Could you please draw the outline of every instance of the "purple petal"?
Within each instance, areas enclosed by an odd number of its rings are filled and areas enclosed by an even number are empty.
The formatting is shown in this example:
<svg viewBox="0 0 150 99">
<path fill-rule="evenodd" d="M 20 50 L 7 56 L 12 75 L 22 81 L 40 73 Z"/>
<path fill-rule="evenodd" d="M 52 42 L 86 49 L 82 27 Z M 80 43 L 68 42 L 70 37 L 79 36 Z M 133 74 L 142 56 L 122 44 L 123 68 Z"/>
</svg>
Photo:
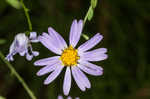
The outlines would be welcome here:
<svg viewBox="0 0 150 99">
<path fill-rule="evenodd" d="M 13 55 L 14 56 L 17 52 L 14 50 L 10 50 L 9 54 L 6 56 L 6 59 L 9 61 L 14 61 Z"/>
<path fill-rule="evenodd" d="M 33 39 L 37 38 L 37 33 L 35 32 L 30 32 L 30 37 L 28 38 Z"/>
<path fill-rule="evenodd" d="M 80 64 L 86 66 L 91 69 L 95 70 L 99 69 L 99 70 L 103 71 L 103 68 L 102 67 L 91 63 L 87 61 L 81 61 Z"/>
<path fill-rule="evenodd" d="M 30 55 L 27 51 L 26 55 L 26 59 L 29 61 L 31 61 L 33 57 L 33 55 Z"/>
<path fill-rule="evenodd" d="M 81 80 L 80 82 L 80 78 L 79 78 L 77 73 L 76 72 L 76 67 L 74 66 L 71 67 L 72 71 L 72 74 L 76 83 L 77 83 L 78 87 L 83 91 L 85 91 L 85 87 L 83 83 L 82 82 Z"/>
<path fill-rule="evenodd" d="M 41 43 L 51 51 L 54 53 L 59 54 L 59 56 L 62 52 L 61 49 L 59 49 L 57 45 L 59 45 L 57 43 L 59 42 L 55 41 L 55 43 L 50 36 L 48 34 L 44 33 L 43 34 L 42 36 L 39 36 L 39 39 Z"/>
<path fill-rule="evenodd" d="M 24 56 L 26 52 L 27 51 L 21 51 L 23 52 L 19 52 L 20 57 L 21 56 Z"/>
<path fill-rule="evenodd" d="M 68 96 L 67 99 L 72 99 L 72 97 L 70 96 Z"/>
<path fill-rule="evenodd" d="M 65 66 L 58 65 L 54 71 L 48 76 L 44 82 L 45 86 L 46 85 L 50 83 L 57 78 L 57 77 L 61 72 L 64 67 Z"/>
<path fill-rule="evenodd" d="M 48 35 L 47 33 L 44 33 L 42 34 L 43 36 L 44 37 L 49 40 L 50 45 L 51 44 L 51 46 L 53 46 L 56 49 L 62 52 L 62 48 L 60 47 L 60 45 L 64 47 L 63 45 L 62 45 L 63 43 L 62 39 L 64 40 L 62 37 L 59 37 L 60 35 L 58 35 L 57 39 L 56 38 L 54 38 L 54 34 L 50 33 Z M 60 44 L 60 40 L 61 40 L 62 44 Z M 52 28 L 48 29 L 51 30 Z M 58 41 L 57 39 L 59 39 Z M 64 42 L 65 43 L 65 41 Z M 58 33 L 57 33 L 58 34 Z M 59 38 L 58 37 L 59 37 Z M 67 46 L 67 45 L 66 46 Z"/>
<path fill-rule="evenodd" d="M 88 54 L 88 56 L 86 55 L 82 56 L 81 59 L 87 61 L 100 61 L 104 60 L 108 58 L 108 55 L 106 54 L 102 54 L 96 55 L 92 54 Z"/>
<path fill-rule="evenodd" d="M 78 67 L 85 72 L 91 75 L 98 76 L 99 76 L 103 74 L 103 70 L 102 72 L 101 68 L 92 69 L 94 68 L 92 67 L 91 69 L 90 67 L 86 65 L 81 65 L 81 63 Z"/>
<path fill-rule="evenodd" d="M 91 51 L 85 52 L 81 54 L 80 55 L 81 59 L 91 61 L 99 61 L 107 59 L 108 55 L 107 57 L 107 54 L 104 54 L 108 51 L 107 50 L 106 48 L 98 48 L 100 49 L 96 49 Z"/>
<path fill-rule="evenodd" d="M 91 86 L 90 82 L 86 76 L 78 67 L 77 65 L 76 70 L 78 78 L 79 76 L 79 81 L 80 81 L 84 84 L 86 88 L 91 88 Z"/>
<path fill-rule="evenodd" d="M 52 57 L 41 59 L 35 62 L 34 61 L 34 65 L 40 66 L 43 65 L 51 65 L 60 61 L 59 58 L 61 56 L 56 56 Z"/>
<path fill-rule="evenodd" d="M 75 99 L 81 99 L 79 97 L 75 97 Z"/>
<path fill-rule="evenodd" d="M 49 27 L 48 30 L 48 31 L 50 35 L 54 40 L 56 42 L 57 40 L 58 44 L 58 45 L 60 48 L 62 50 L 68 47 L 67 46 L 67 45 L 65 41 L 60 34 L 56 32 L 53 28 Z"/>
<path fill-rule="evenodd" d="M 13 55 L 12 54 L 8 54 L 5 59 L 8 61 L 14 61 Z"/>
<path fill-rule="evenodd" d="M 60 63 L 56 63 L 52 65 L 48 65 L 44 67 L 37 72 L 37 76 L 41 76 L 51 72 L 54 71 L 59 64 Z"/>
<path fill-rule="evenodd" d="M 37 37 L 37 33 L 35 32 L 30 32 L 30 37 L 29 38 L 31 42 L 39 42 L 38 38 Z"/>
<path fill-rule="evenodd" d="M 70 46 L 71 44 L 74 48 L 76 46 L 80 38 L 83 26 L 83 22 L 84 21 L 80 20 L 79 21 L 77 24 L 77 20 L 74 20 L 71 26 L 70 35 L 70 40 L 69 38 L 70 42 Z"/>
<path fill-rule="evenodd" d="M 62 99 L 64 98 L 60 95 L 56 98 L 58 99 Z"/>
<path fill-rule="evenodd" d="M 83 26 L 83 20 L 79 20 L 78 25 L 78 34 L 76 36 L 78 37 L 77 44 L 79 40 L 82 32 Z"/>
<path fill-rule="evenodd" d="M 38 56 L 39 54 L 39 52 L 37 51 L 32 51 L 33 56 Z"/>
<path fill-rule="evenodd" d="M 102 40 L 103 36 L 98 33 L 96 35 L 89 40 L 84 43 L 80 46 L 79 45 L 78 51 L 81 53 L 86 51 L 92 48 L 96 45 Z"/>
<path fill-rule="evenodd" d="M 72 68 L 75 74 L 74 78 L 77 84 L 82 91 L 86 91 L 84 90 L 86 89 L 82 90 L 81 87 L 86 88 L 90 88 L 91 86 L 91 85 L 88 79 L 84 74 L 78 67 L 73 67 L 75 68 Z"/>
<path fill-rule="evenodd" d="M 78 25 L 77 20 L 74 20 L 72 23 L 70 31 L 69 44 L 73 46 L 74 47 L 75 47 L 74 44 L 74 38 L 76 33 L 78 33 Z"/>
<path fill-rule="evenodd" d="M 82 54 L 86 56 L 93 54 L 91 55 L 96 55 L 94 56 L 101 54 L 103 54 L 107 52 L 107 49 L 105 48 L 99 48 L 91 51 L 85 52 Z"/>
<path fill-rule="evenodd" d="M 48 34 L 44 32 L 43 32 L 42 36 L 47 40 L 49 45 L 53 47 L 55 49 L 62 52 L 62 51 L 59 46 L 59 42 L 53 38 L 53 37 Z"/>
<path fill-rule="evenodd" d="M 31 45 L 29 45 L 30 50 L 33 56 L 38 56 L 39 54 L 39 52 L 37 51 L 33 51 L 33 50 Z"/>
<path fill-rule="evenodd" d="M 64 95 L 66 95 L 66 97 L 69 93 L 71 86 L 71 76 L 70 67 L 67 67 L 64 80 L 63 87 Z"/>
</svg>

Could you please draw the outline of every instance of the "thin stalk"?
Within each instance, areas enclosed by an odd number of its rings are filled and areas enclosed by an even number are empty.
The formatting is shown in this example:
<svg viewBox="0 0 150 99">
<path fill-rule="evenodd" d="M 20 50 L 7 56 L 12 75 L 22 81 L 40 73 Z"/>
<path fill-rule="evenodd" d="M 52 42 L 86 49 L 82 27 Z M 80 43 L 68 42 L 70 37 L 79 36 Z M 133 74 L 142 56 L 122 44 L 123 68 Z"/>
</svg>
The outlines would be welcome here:
<svg viewBox="0 0 150 99">
<path fill-rule="evenodd" d="M 84 18 L 84 22 L 83 20 L 84 26 L 86 22 L 88 17 L 89 12 L 91 5 L 90 6 Z"/>
<path fill-rule="evenodd" d="M 27 92 L 31 98 L 32 99 L 37 99 L 31 90 L 28 86 L 23 79 L 16 71 L 12 65 L 6 60 L 5 59 L 5 58 L 1 51 L 0 52 L 0 57 L 6 65 L 10 70 L 13 75 L 14 73 L 14 77 L 15 75 L 18 80 L 22 85 Z"/>
<path fill-rule="evenodd" d="M 29 27 L 29 31 L 32 31 L 32 25 L 28 11 L 30 10 L 25 6 L 26 5 L 22 2 L 24 1 L 22 0 L 20 2 L 24 10 L 26 18 L 27 18 L 28 25 Z"/>
</svg>

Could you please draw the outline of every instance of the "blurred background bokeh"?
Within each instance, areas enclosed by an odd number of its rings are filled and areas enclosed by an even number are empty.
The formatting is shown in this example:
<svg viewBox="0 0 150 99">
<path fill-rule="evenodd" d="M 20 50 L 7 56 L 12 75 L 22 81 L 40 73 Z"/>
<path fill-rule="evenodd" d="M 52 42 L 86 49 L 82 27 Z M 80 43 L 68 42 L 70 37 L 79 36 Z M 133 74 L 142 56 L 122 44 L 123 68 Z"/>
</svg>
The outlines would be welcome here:
<svg viewBox="0 0 150 99">
<path fill-rule="evenodd" d="M 71 90 L 70 95 L 74 97 L 78 96 L 82 99 L 150 99 L 150 62 L 148 59 L 149 51 L 149 42 L 150 10 L 150 0 L 99 0 L 97 6 L 95 10 L 93 19 L 89 22 L 86 22 L 83 32 L 90 37 L 94 36 L 99 31 L 104 37 L 101 43 L 94 48 L 103 47 L 108 48 L 108 53 L 109 57 L 106 61 L 96 62 L 96 64 L 104 68 L 104 75 L 97 77 L 87 75 L 92 84 L 92 88 L 82 93 L 73 80 L 73 82 Z M 30 14 L 31 20 L 33 27 L 33 31 L 36 31 L 39 35 L 43 32 L 47 32 L 48 27 L 51 26 L 57 31 L 68 41 L 70 26 L 74 18 L 75 19 L 84 19 L 86 13 L 90 5 L 90 0 L 24 0 L 25 5 L 30 9 Z M 43 85 L 43 81 L 49 75 L 45 75 L 41 77 L 36 76 L 36 72 L 41 68 L 33 66 L 33 62 L 38 59 L 55 55 L 42 45 L 43 44 L 37 43 L 39 44 L 33 44 L 33 49 L 39 51 L 40 51 L 40 55 L 31 61 L 27 61 L 25 57 L 21 57 L 18 55 L 14 55 L 15 61 L 11 62 L 11 63 L 19 74 L 21 75 L 33 92 L 34 92 L 38 99 L 56 99 L 59 93 L 63 95 L 62 88 L 64 74 L 64 70 L 61 74 L 57 79 L 47 86 Z M 17 33 L 24 32 L 28 30 L 28 26 L 26 18 L 23 9 L 17 9 L 11 6 L 4 0 L 0 0 L 0 39 L 6 40 L 0 44 L 0 51 L 2 51 L 4 55 L 8 54 L 10 45 L 13 41 L 14 37 Z M 8 99 L 30 99 L 27 93 L 19 82 L 14 75 L 12 75 L 10 71 L 2 60 L 0 60 L 0 95 Z M 82 36 L 79 45 L 86 41 Z"/>
</svg>

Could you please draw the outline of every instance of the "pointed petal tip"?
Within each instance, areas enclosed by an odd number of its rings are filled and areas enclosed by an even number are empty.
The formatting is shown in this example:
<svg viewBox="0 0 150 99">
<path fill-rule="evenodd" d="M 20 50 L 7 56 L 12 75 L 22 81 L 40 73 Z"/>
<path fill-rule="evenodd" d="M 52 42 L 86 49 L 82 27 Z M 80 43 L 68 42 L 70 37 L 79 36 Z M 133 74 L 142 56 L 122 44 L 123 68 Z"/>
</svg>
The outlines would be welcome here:
<svg viewBox="0 0 150 99">
<path fill-rule="evenodd" d="M 38 51 L 34 51 L 32 52 L 33 56 L 38 56 L 39 54 L 39 52 Z"/>
<path fill-rule="evenodd" d="M 104 53 L 103 60 L 105 60 L 109 57 L 107 56 L 109 55 L 105 54 Z"/>
<path fill-rule="evenodd" d="M 38 76 L 42 76 L 43 74 L 41 70 L 40 70 L 35 74 Z"/>
<path fill-rule="evenodd" d="M 32 39 L 33 39 L 37 38 L 37 33 L 35 32 L 30 32 L 30 34 L 29 38 Z"/>
<path fill-rule="evenodd" d="M 82 89 L 80 90 L 84 92 L 86 91 L 86 88 Z"/>
<path fill-rule="evenodd" d="M 48 32 L 53 29 L 52 27 L 48 27 Z"/>
<path fill-rule="evenodd" d="M 66 96 L 70 95 L 69 94 L 69 92 L 65 91 L 64 94 Z"/>
<path fill-rule="evenodd" d="M 62 99 L 64 98 L 60 95 L 58 95 L 57 99 Z"/>
<path fill-rule="evenodd" d="M 50 29 L 54 29 L 51 27 L 52 26 L 48 27 L 48 31 Z"/>
<path fill-rule="evenodd" d="M 99 76 L 103 75 L 104 72 L 102 70 L 100 74 L 99 75 Z"/>
<path fill-rule="evenodd" d="M 38 40 L 41 41 L 42 37 L 42 35 L 40 35 L 39 37 L 38 35 Z"/>
<path fill-rule="evenodd" d="M 37 76 L 41 76 L 39 72 L 36 73 Z"/>
<path fill-rule="evenodd" d="M 52 32 L 56 32 L 52 27 L 48 27 L 48 33 L 50 34 Z"/>
<path fill-rule="evenodd" d="M 32 60 L 33 56 L 34 55 L 31 55 L 27 54 L 26 57 L 27 60 L 30 61 Z"/>
<path fill-rule="evenodd" d="M 108 49 L 106 48 L 100 48 L 101 50 L 101 52 L 106 53 L 107 53 Z"/>
<path fill-rule="evenodd" d="M 51 83 L 45 80 L 43 84 L 46 85 L 50 84 Z"/>
<path fill-rule="evenodd" d="M 98 33 L 94 35 L 97 36 L 102 39 L 103 37 L 104 36 L 99 33 Z"/>
<path fill-rule="evenodd" d="M 36 60 L 33 64 L 35 65 L 33 66 L 37 66 L 38 65 Z"/>
<path fill-rule="evenodd" d="M 83 25 L 83 20 L 81 18 L 78 22 L 78 23 Z"/>
<path fill-rule="evenodd" d="M 73 22 L 77 22 L 77 19 L 74 19 Z"/>
</svg>

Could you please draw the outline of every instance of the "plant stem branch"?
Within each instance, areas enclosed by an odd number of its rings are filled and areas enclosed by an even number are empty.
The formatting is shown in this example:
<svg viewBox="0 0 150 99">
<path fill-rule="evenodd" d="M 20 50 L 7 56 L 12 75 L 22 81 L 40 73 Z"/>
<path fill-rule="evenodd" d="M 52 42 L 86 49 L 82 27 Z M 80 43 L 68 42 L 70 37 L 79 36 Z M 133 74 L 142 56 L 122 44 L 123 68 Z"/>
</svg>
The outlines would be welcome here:
<svg viewBox="0 0 150 99">
<path fill-rule="evenodd" d="M 5 59 L 5 58 L 1 51 L 0 52 L 0 57 L 4 62 L 10 70 L 12 73 L 13 74 L 15 75 L 18 80 L 22 85 L 27 92 L 31 98 L 32 99 L 37 99 L 33 93 L 29 88 L 28 86 L 23 79 L 16 71 L 12 65 L 6 60 Z"/>
<path fill-rule="evenodd" d="M 25 17 L 26 16 L 29 28 L 29 31 L 32 31 L 32 25 L 28 11 L 30 10 L 25 6 L 26 5 L 22 2 L 24 1 L 22 0 L 20 1 L 25 13 Z"/>
<path fill-rule="evenodd" d="M 91 6 L 90 6 L 84 18 L 84 22 L 83 20 L 84 26 L 86 22 L 88 17 L 89 11 Z"/>
</svg>

